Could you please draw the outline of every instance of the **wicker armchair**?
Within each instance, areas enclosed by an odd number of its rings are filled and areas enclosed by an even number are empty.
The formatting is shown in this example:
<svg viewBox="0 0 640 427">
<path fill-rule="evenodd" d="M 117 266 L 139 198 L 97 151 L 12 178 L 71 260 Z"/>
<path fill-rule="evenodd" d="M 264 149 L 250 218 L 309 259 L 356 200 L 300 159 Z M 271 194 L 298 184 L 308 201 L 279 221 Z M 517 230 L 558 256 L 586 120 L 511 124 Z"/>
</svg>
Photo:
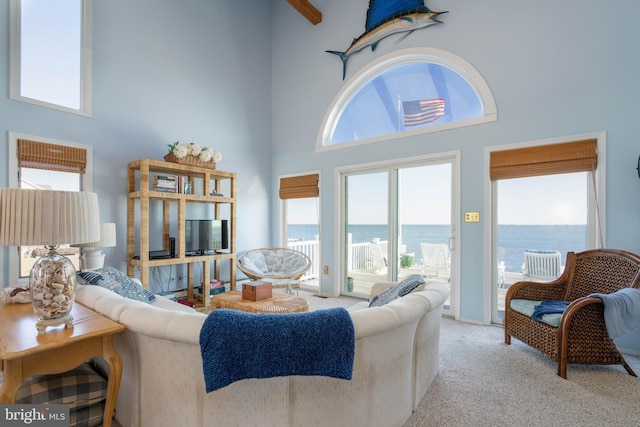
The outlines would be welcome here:
<svg viewBox="0 0 640 427">
<path fill-rule="evenodd" d="M 600 364 L 605 365 L 618 364 L 623 366 L 630 375 L 636 376 L 616 347 L 614 342 L 608 335 L 604 319 L 604 306 L 601 299 L 587 296 L 593 293 L 611 294 L 623 288 L 640 288 L 640 257 L 628 251 L 600 249 L 567 254 L 565 272 L 557 279 L 549 283 L 519 282 L 509 287 L 506 293 L 504 327 L 506 344 L 510 344 L 513 337 L 535 348 L 558 362 L 557 374 L 566 380 L 567 374 L 567 364 Z M 529 316 L 513 310 L 511 303 L 515 299 L 532 301 L 553 300 L 569 301 L 570 303 L 561 316 L 559 326 L 555 327 L 543 322 L 536 322 Z"/>
<path fill-rule="evenodd" d="M 299 279 L 308 271 L 311 266 L 311 259 L 305 254 L 299 251 L 287 248 L 261 248 L 247 251 L 238 257 L 237 262 L 237 268 L 251 280 L 259 280 L 263 279 L 272 283 L 273 288 L 283 288 L 287 289 L 288 293 L 292 293 L 293 289 L 299 290 Z"/>
</svg>

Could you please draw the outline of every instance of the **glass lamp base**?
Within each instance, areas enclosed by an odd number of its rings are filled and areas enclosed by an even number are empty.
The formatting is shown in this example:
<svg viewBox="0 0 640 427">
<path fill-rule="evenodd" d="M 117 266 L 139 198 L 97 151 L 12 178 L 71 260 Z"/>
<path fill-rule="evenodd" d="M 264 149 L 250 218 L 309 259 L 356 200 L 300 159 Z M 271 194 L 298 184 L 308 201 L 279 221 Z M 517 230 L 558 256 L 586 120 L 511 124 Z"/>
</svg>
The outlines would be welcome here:
<svg viewBox="0 0 640 427">
<path fill-rule="evenodd" d="M 37 330 L 39 334 L 43 334 L 46 332 L 46 328 L 50 326 L 58 326 L 64 324 L 66 328 L 73 328 L 73 316 L 69 314 L 62 317 L 53 319 L 41 319 L 37 320 L 36 325 Z"/>
<path fill-rule="evenodd" d="M 70 315 L 75 297 L 75 280 L 76 272 L 74 266 L 68 258 L 54 252 L 50 253 L 41 257 L 33 266 L 30 276 L 30 289 L 33 308 L 38 318 L 38 332 L 42 331 L 39 324 L 46 321 L 46 326 L 53 326 L 52 321 L 56 321 L 58 325 L 72 321 Z"/>
</svg>

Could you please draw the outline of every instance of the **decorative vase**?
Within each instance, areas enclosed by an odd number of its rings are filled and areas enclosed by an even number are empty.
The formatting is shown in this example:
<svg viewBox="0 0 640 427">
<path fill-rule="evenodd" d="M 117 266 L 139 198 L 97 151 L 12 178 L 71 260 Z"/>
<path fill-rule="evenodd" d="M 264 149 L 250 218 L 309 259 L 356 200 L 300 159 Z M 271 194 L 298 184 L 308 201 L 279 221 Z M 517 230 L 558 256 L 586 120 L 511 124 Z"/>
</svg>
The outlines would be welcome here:
<svg viewBox="0 0 640 427">
<path fill-rule="evenodd" d="M 71 312 L 75 298 L 75 284 L 76 272 L 71 260 L 51 250 L 48 254 L 41 257 L 32 267 L 30 275 L 30 286 L 31 300 L 35 313 L 38 318 L 37 329 L 41 334 L 47 326 L 56 326 L 64 323 L 68 327 L 72 327 L 72 321 Z"/>
</svg>

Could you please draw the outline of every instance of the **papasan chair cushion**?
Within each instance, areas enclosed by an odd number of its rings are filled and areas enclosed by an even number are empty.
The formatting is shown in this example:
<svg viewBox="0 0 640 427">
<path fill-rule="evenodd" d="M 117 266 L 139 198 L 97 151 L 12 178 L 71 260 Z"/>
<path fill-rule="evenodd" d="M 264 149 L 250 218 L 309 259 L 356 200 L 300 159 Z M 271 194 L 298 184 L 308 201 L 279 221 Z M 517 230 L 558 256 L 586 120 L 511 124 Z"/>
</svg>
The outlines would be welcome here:
<svg viewBox="0 0 640 427">
<path fill-rule="evenodd" d="M 248 251 L 239 256 L 237 263 L 238 268 L 248 277 L 252 280 L 267 280 L 271 282 L 274 288 L 285 287 L 290 290 L 294 287 L 298 288 L 299 284 L 298 280 L 311 267 L 311 260 L 306 254 L 292 249 L 284 248 L 261 248 Z"/>
</svg>

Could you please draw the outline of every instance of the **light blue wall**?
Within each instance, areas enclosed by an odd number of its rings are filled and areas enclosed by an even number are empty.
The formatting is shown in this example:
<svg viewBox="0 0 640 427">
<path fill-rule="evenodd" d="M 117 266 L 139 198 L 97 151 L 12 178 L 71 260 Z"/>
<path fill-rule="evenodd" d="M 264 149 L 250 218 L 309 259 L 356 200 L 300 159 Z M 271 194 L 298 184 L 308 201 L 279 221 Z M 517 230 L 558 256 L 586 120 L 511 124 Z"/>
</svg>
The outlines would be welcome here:
<svg viewBox="0 0 640 427">
<path fill-rule="evenodd" d="M 99 195 L 101 221 L 117 223 L 118 247 L 107 250 L 107 264 L 124 269 L 126 253 L 126 198 L 128 162 L 140 158 L 162 159 L 170 142 L 192 140 L 223 152 L 223 159 L 218 165 L 218 169 L 238 172 L 238 247 L 243 248 L 264 245 L 270 237 L 268 215 L 270 203 L 271 65 L 271 4 L 262 0 L 246 0 L 240 8 L 235 0 L 108 0 L 93 0 L 93 118 L 88 118 L 14 101 L 8 98 L 9 64 L 9 2 L 5 0 L 0 8 L 0 81 L 5 83 L 0 100 L 0 153 L 5 153 L 0 164 L 0 186 L 7 186 L 7 135 L 9 131 L 93 145 L 95 162 L 94 189 Z M 2 248 L 0 281 L 7 285 L 7 249 Z"/>
<path fill-rule="evenodd" d="M 340 60 L 324 50 L 345 50 L 354 38 L 363 33 L 368 0 L 314 0 L 313 4 L 323 12 L 323 22 L 316 27 L 297 17 L 285 2 L 274 3 L 273 40 L 273 140 L 272 187 L 277 188 L 278 175 L 318 170 L 322 173 L 321 185 L 323 244 L 322 262 L 335 272 L 334 257 L 335 167 L 456 150 L 461 151 L 461 211 L 484 211 L 484 147 L 604 131 L 607 137 L 607 246 L 640 253 L 640 183 L 635 168 L 640 149 L 637 114 L 640 89 L 638 82 L 640 29 L 637 24 L 640 3 L 632 0 L 616 1 L 615 6 L 592 0 L 518 2 L 461 0 L 454 2 L 439 0 L 428 1 L 428 6 L 435 11 L 450 10 L 440 18 L 445 24 L 416 31 L 396 46 L 394 36 L 382 41 L 374 52 L 363 50 L 349 58 L 347 80 L 368 63 L 400 48 L 424 46 L 446 50 L 469 61 L 486 80 L 496 100 L 498 115 L 497 122 L 335 151 L 315 154 L 314 147 L 322 120 L 333 99 L 343 86 Z M 490 242 L 484 239 L 483 224 L 461 224 L 461 317 L 476 321 L 484 319 L 484 266 L 479 255 L 490 249 Z M 640 350 L 640 333 L 622 337 L 622 346 Z M 338 276 L 323 276 L 322 290 L 331 291 Z M 276 228 L 278 210 L 274 203 L 272 210 L 272 226 Z"/>
</svg>

